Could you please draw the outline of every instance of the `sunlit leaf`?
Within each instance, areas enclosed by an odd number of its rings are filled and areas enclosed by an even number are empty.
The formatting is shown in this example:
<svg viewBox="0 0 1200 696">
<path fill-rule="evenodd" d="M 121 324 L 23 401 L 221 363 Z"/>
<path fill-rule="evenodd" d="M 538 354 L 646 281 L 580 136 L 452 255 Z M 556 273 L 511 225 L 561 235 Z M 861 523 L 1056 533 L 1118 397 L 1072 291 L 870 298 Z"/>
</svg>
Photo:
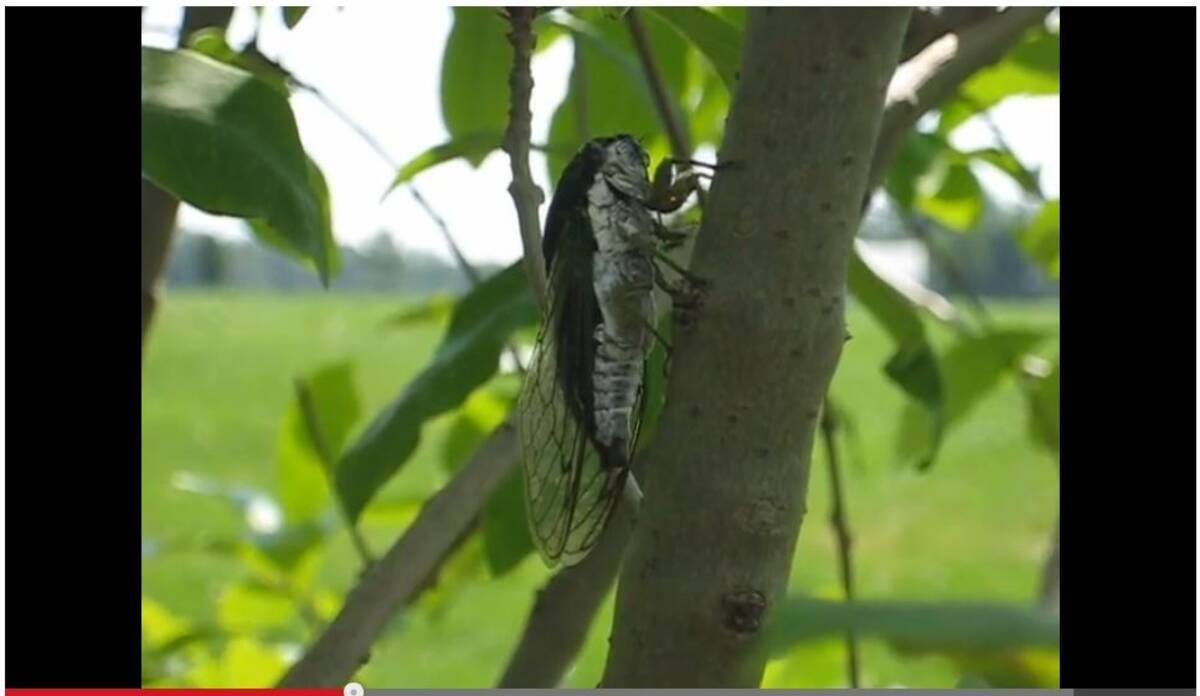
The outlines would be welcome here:
<svg viewBox="0 0 1200 696">
<path fill-rule="evenodd" d="M 440 91 L 443 120 L 452 140 L 480 133 L 502 133 L 507 126 L 509 101 L 508 76 L 512 61 L 512 50 L 506 37 L 507 25 L 495 8 L 479 7 L 455 7 L 453 26 L 443 54 Z M 462 154 L 473 166 L 478 166 L 488 153 L 475 150 Z"/>
<path fill-rule="evenodd" d="M 189 51 L 168 51 L 142 47 L 142 175 L 191 205 L 213 214 L 265 220 L 289 246 L 315 263 L 323 283 L 328 284 L 333 262 L 325 241 L 328 235 L 327 207 L 315 185 L 286 96 L 251 74 Z"/>
<path fill-rule="evenodd" d="M 218 621 L 223 628 L 232 633 L 254 634 L 265 629 L 283 626 L 294 620 L 297 615 L 297 606 L 287 597 L 261 586 L 239 583 L 225 587 L 217 601 L 217 611 Z"/>
<path fill-rule="evenodd" d="M 1060 241 L 1060 201 L 1056 199 L 1045 203 L 1035 218 L 1022 230 L 1018 233 L 1018 241 L 1023 250 L 1046 271 L 1049 276 L 1056 279 L 1059 277 L 1060 265 L 1059 251 Z"/>
<path fill-rule="evenodd" d="M 352 520 L 357 518 L 372 496 L 405 464 L 416 447 L 423 422 L 457 407 L 473 391 L 493 376 L 498 368 L 500 354 L 509 335 L 519 327 L 535 325 L 539 317 L 528 287 L 524 269 L 519 261 L 478 285 L 459 302 L 441 343 L 431 362 L 372 422 L 344 454 L 336 473 L 336 487 Z"/>
<path fill-rule="evenodd" d="M 158 648 L 188 633 L 191 629 L 191 624 L 188 620 L 174 614 L 164 605 L 150 598 L 143 596 L 141 600 L 141 615 L 142 637 L 148 648 Z"/>
<path fill-rule="evenodd" d="M 1059 94 L 1059 35 L 1050 32 L 1042 25 L 1030 29 L 1020 43 L 999 63 L 980 70 L 964 83 L 952 107 L 942 109 L 937 130 L 947 135 L 977 112 L 991 108 L 1008 97 Z"/>
<path fill-rule="evenodd" d="M 503 132 L 478 132 L 465 134 L 450 141 L 433 147 L 421 153 L 403 165 L 385 192 L 385 197 L 398 187 L 409 182 L 418 174 L 439 164 L 459 158 L 464 158 L 477 165 L 492 151 L 500 148 L 503 138 Z"/>
<path fill-rule="evenodd" d="M 493 389 L 478 389 L 465 402 L 450 426 L 443 449 L 442 466 L 448 472 L 456 471 L 496 427 L 501 424 L 515 403 L 516 394 L 501 394 Z"/>
<path fill-rule="evenodd" d="M 278 650 L 251 638 L 242 637 L 230 641 L 220 661 L 220 681 L 216 683 L 244 688 L 261 688 L 273 686 L 283 674 L 287 664 Z"/>
<path fill-rule="evenodd" d="M 326 511 L 334 467 L 352 429 L 361 416 L 360 400 L 354 379 L 352 362 L 340 362 L 319 368 L 309 376 L 297 379 L 294 397 L 285 414 L 278 447 L 279 493 L 286 520 L 295 523 L 315 520 Z"/>
</svg>

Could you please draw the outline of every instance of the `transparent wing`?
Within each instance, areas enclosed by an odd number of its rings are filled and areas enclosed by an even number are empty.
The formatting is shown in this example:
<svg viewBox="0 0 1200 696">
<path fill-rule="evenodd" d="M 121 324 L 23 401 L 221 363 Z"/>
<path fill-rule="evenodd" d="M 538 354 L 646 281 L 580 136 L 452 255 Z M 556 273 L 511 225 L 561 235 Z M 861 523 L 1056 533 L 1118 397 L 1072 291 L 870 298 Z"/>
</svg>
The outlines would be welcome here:
<svg viewBox="0 0 1200 696">
<path fill-rule="evenodd" d="M 567 401 L 578 396 L 565 394 L 558 377 L 560 365 L 552 332 L 557 324 L 552 313 L 541 328 L 530 367 L 526 375 L 518 405 L 517 427 L 520 440 L 528 523 L 532 537 L 544 561 L 552 567 L 559 564 L 572 565 L 582 560 L 599 539 L 619 499 L 628 469 L 605 469 L 587 434 L 586 426 L 578 421 Z"/>
</svg>

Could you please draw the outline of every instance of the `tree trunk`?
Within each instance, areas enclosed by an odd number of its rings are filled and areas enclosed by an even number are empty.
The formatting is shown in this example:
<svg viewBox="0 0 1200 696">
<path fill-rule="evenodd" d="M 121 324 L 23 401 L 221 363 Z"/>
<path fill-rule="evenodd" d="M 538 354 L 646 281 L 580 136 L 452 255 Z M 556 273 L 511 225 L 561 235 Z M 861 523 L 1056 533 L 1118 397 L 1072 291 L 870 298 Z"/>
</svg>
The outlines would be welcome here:
<svg viewBox="0 0 1200 696">
<path fill-rule="evenodd" d="M 647 451 L 646 501 L 620 576 L 605 687 L 753 687 L 759 685 L 766 658 L 761 629 L 784 592 L 804 509 L 809 463 L 818 414 L 845 340 L 844 301 L 848 260 L 889 81 L 895 68 L 910 9 L 755 8 L 747 19 L 739 84 L 731 108 L 721 161 L 737 163 L 714 181 L 691 270 L 710 282 L 700 307 L 677 317 L 672 377 L 658 435 Z"/>
</svg>

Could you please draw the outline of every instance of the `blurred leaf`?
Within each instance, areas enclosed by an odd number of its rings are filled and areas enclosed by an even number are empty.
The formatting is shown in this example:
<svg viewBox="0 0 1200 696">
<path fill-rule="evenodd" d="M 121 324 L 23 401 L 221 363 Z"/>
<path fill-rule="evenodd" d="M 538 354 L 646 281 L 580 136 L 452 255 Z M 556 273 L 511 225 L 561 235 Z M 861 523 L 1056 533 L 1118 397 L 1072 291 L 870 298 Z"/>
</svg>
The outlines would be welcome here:
<svg viewBox="0 0 1200 696">
<path fill-rule="evenodd" d="M 987 688 L 991 689 L 1022 688 L 1059 689 L 1060 661 L 1058 650 L 1042 649 L 1013 650 L 996 652 L 988 651 L 965 651 L 943 650 L 939 652 L 953 661 L 958 669 L 980 686 L 963 686 L 959 688 Z"/>
<path fill-rule="evenodd" d="M 477 132 L 460 136 L 448 142 L 433 147 L 421 153 L 403 165 L 384 194 L 384 198 L 398 187 L 410 181 L 418 174 L 439 164 L 458 158 L 464 158 L 476 165 L 484 160 L 492 151 L 501 148 L 503 137 L 503 132 Z"/>
<path fill-rule="evenodd" d="M 521 471 L 516 468 L 505 480 L 486 503 L 483 513 L 484 555 L 492 577 L 501 577 L 518 565 L 534 548 L 528 529 Z"/>
<path fill-rule="evenodd" d="M 625 133 L 644 138 L 644 144 L 653 157 L 663 157 L 669 149 L 648 84 L 638 61 L 624 22 L 607 18 L 594 8 L 578 8 L 575 15 L 556 14 L 554 21 L 571 32 L 576 45 L 576 58 L 567 95 L 554 112 L 551 122 L 549 142 L 556 147 L 546 152 L 550 180 L 556 182 L 571 157 L 586 140 L 602 135 Z M 643 15 L 647 37 L 667 90 L 678 103 L 682 103 L 687 74 L 687 43 L 653 14 Z M 578 122 L 581 112 L 585 122 Z"/>
<path fill-rule="evenodd" d="M 400 327 L 445 321 L 451 316 L 458 299 L 453 294 L 446 292 L 440 292 L 429 296 L 423 301 L 417 304 L 409 306 L 390 316 L 385 320 L 384 325 L 391 327 Z"/>
<path fill-rule="evenodd" d="M 252 533 L 252 539 L 255 547 L 280 569 L 289 575 L 293 574 L 309 554 L 314 553 L 327 537 L 330 531 L 329 525 L 321 522 L 307 522 L 286 526 L 276 531 L 264 533 Z"/>
<path fill-rule="evenodd" d="M 870 267 L 855 250 L 851 257 L 849 268 L 848 285 L 854 296 L 883 327 L 895 343 L 896 351 L 884 366 L 884 371 L 907 395 L 916 400 L 927 413 L 931 427 L 928 449 L 917 460 L 917 468 L 924 469 L 931 465 L 940 447 L 945 421 L 945 407 L 942 379 L 937 358 L 927 338 L 924 326 L 919 317 L 915 306 Z"/>
<path fill-rule="evenodd" d="M 1028 404 L 1029 425 L 1031 434 L 1035 441 L 1057 456 L 1059 452 L 1060 432 L 1060 362 L 1056 359 L 1049 374 L 1034 381 L 1034 386 L 1026 392 Z"/>
<path fill-rule="evenodd" d="M 1040 187 L 1037 176 L 1025 167 L 1023 163 L 1009 150 L 997 148 L 983 148 L 963 153 L 963 157 L 986 162 L 1001 171 L 1007 174 L 1028 193 L 1040 194 Z"/>
<path fill-rule="evenodd" d="M 506 36 L 507 26 L 494 7 L 455 7 L 453 26 L 444 50 L 441 77 L 441 104 L 444 123 L 453 141 L 477 133 L 502 133 L 507 126 L 509 102 L 508 76 L 512 61 L 512 51 Z M 478 166 L 487 154 L 475 150 L 461 154 L 474 166 Z"/>
<path fill-rule="evenodd" d="M 263 688 L 273 686 L 283 674 L 287 666 L 279 651 L 251 638 L 241 637 L 230 641 L 220 661 L 220 681 L 215 683 L 226 685 L 235 685 L 240 688 Z"/>
<path fill-rule="evenodd" d="M 443 449 L 442 469 L 450 473 L 456 471 L 478 447 L 483 441 L 505 418 L 515 403 L 516 395 L 501 395 L 491 389 L 478 389 L 465 402 L 449 428 Z"/>
<path fill-rule="evenodd" d="M 654 13 L 668 25 L 677 31 L 703 54 L 721 79 L 728 91 L 732 93 L 736 85 L 741 53 L 741 32 L 717 14 L 698 7 L 668 7 L 646 8 L 648 12 Z"/>
<path fill-rule="evenodd" d="M 294 603 L 287 597 L 261 586 L 238 583 L 226 587 L 222 592 L 217 602 L 218 621 L 223 628 L 232 633 L 255 634 L 265 629 L 277 627 L 287 624 L 297 617 L 297 609 Z"/>
<path fill-rule="evenodd" d="M 469 394 L 495 374 L 498 368 L 500 353 L 508 336 L 519 327 L 536 324 L 539 316 L 528 287 L 523 267 L 519 261 L 478 285 L 459 302 L 442 341 L 432 361 L 370 425 L 345 453 L 336 472 L 336 486 L 351 520 L 356 520 L 370 499 L 406 462 L 416 447 L 424 421 L 453 409 L 464 401 Z"/>
<path fill-rule="evenodd" d="M 901 208 L 906 211 L 911 210 L 916 201 L 917 193 L 917 182 L 928 172 L 940 153 L 948 147 L 944 141 L 932 135 L 911 130 L 886 175 L 885 188 Z"/>
<path fill-rule="evenodd" d="M 325 512 L 329 498 L 329 485 L 337 459 L 361 413 L 360 401 L 354 379 L 352 362 L 341 362 L 321 367 L 308 377 L 297 379 L 295 397 L 285 413 L 278 447 L 279 493 L 286 520 L 293 523 L 312 521 Z M 320 447 L 314 440 L 314 427 L 319 430 L 321 441 Z"/>
<path fill-rule="evenodd" d="M 1017 369 L 1020 358 L 1046 337 L 1044 331 L 1018 328 L 996 329 L 984 334 L 961 339 L 941 356 L 940 368 L 944 390 L 944 409 L 943 432 L 947 432 L 975 406 L 1001 383 L 1002 378 Z M 905 459 L 918 456 L 929 450 L 931 425 L 927 413 L 911 404 L 902 415 L 898 438 L 900 454 Z"/>
<path fill-rule="evenodd" d="M 779 654 L 797 643 L 854 632 L 859 639 L 872 638 L 882 639 L 905 650 L 947 649 L 956 651 L 973 650 L 999 651 L 1033 647 L 1058 648 L 1059 628 L 1057 619 L 1030 608 L 988 603 L 895 601 L 857 601 L 853 603 L 805 598 L 789 598 L 776 609 L 769 636 L 772 653 Z"/>
<path fill-rule="evenodd" d="M 419 596 L 418 605 L 429 613 L 430 617 L 436 620 L 442 616 L 456 595 L 472 581 L 482 578 L 486 570 L 486 564 L 481 536 L 471 530 L 470 534 L 443 564 L 431 582 L 431 587 Z"/>
<path fill-rule="evenodd" d="M 1060 265 L 1059 251 L 1060 239 L 1060 201 L 1056 199 L 1045 203 L 1040 211 L 1030 224 L 1018 233 L 1018 241 L 1023 250 L 1044 269 L 1049 276 L 1055 279 L 1059 279 Z"/>
<path fill-rule="evenodd" d="M 302 19 L 305 15 L 309 8 L 305 7 L 286 6 L 282 8 L 283 12 L 283 17 L 285 25 L 290 29 L 294 28 Z"/>
<path fill-rule="evenodd" d="M 969 165 L 963 162 L 953 162 L 938 166 L 930 173 L 918 180 L 917 189 L 916 207 L 931 218 L 946 227 L 959 231 L 969 230 L 977 224 L 984 210 L 984 193 Z"/>
<path fill-rule="evenodd" d="M 977 72 L 963 84 L 956 99 L 950 103 L 949 108 L 943 108 L 939 119 L 938 132 L 947 135 L 976 113 L 991 108 L 1008 97 L 1022 95 L 1029 96 L 1058 94 L 1060 65 L 1059 54 L 1059 35 L 1050 32 L 1042 25 L 1030 29 L 1020 43 L 1000 62 Z"/>
<path fill-rule="evenodd" d="M 189 621 L 174 614 L 162 604 L 143 595 L 141 599 L 141 623 L 142 637 L 148 648 L 159 648 L 191 632 L 191 625 Z"/>
<path fill-rule="evenodd" d="M 328 284 L 333 262 L 324 241 L 328 235 L 327 208 L 313 184 L 312 174 L 286 96 L 251 74 L 189 51 L 168 51 L 142 47 L 142 170 L 145 177 L 190 204 L 212 214 L 265 219 L 296 252 L 313 260 L 323 283 Z"/>
</svg>

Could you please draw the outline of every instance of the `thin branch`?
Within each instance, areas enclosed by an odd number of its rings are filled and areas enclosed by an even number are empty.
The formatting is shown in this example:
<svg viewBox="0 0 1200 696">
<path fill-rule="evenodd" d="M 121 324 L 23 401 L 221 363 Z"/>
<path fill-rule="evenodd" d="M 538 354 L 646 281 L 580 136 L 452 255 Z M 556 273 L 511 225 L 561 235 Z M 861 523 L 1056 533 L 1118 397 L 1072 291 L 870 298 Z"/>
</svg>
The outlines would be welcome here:
<svg viewBox="0 0 1200 696">
<path fill-rule="evenodd" d="M 652 94 L 656 109 L 667 132 L 673 156 L 678 159 L 687 160 L 691 158 L 693 147 L 687 127 L 679 111 L 678 105 L 668 91 L 659 69 L 639 14 L 635 8 L 629 8 L 625 15 L 625 20 Z M 705 202 L 705 192 L 697 188 L 697 199 L 702 208 Z"/>
<path fill-rule="evenodd" d="M 840 577 L 846 604 L 853 603 L 856 595 L 853 571 L 852 548 L 853 543 L 849 523 L 841 472 L 841 466 L 837 441 L 837 434 L 840 427 L 839 416 L 836 408 L 827 395 L 821 419 L 820 426 L 829 472 L 831 488 L 831 500 L 830 523 L 833 529 L 838 552 Z M 860 672 L 858 643 L 853 630 L 846 633 L 848 681 L 851 688 L 858 688 L 860 684 Z"/>
<path fill-rule="evenodd" d="M 547 287 L 546 272 L 541 247 L 541 234 L 538 209 L 545 199 L 543 193 L 533 180 L 529 164 L 532 114 L 529 107 L 533 83 L 530 65 L 532 51 L 536 38 L 531 26 L 536 9 L 528 7 L 511 7 L 506 11 L 511 27 L 508 38 L 513 48 L 513 62 L 509 79 L 511 95 L 509 121 L 504 140 L 504 150 L 509 154 L 513 179 L 508 189 L 516 209 L 524 252 L 524 263 L 535 298 L 543 309 L 547 306 Z"/>
<path fill-rule="evenodd" d="M 401 164 L 392 157 L 378 140 L 368 131 L 325 95 L 323 91 L 292 76 L 291 81 L 299 88 L 310 93 L 357 134 L 367 144 L 394 170 L 400 170 Z M 406 187 L 413 198 L 434 223 L 441 233 L 457 264 L 472 286 L 477 285 L 481 280 L 479 273 L 466 258 L 450 231 L 445 221 L 432 207 L 423 196 L 415 185 L 410 183 Z"/>
<path fill-rule="evenodd" d="M 890 84 L 882 125 L 876 145 L 868 188 L 868 197 L 881 183 L 900 146 L 921 115 L 937 106 L 956 91 L 959 85 L 978 70 L 1000 60 L 1019 40 L 1027 29 L 1042 21 L 1051 8 L 1025 7 L 1012 7 L 987 19 L 971 25 L 960 31 L 946 34 L 929 45 L 898 69 Z"/>
<path fill-rule="evenodd" d="M 313 444 L 325 472 L 329 476 L 331 486 L 334 484 L 332 474 L 336 458 L 329 445 L 314 405 L 311 392 L 306 382 L 297 378 L 294 385 L 307 432 Z M 340 496 L 334 495 L 338 502 L 338 507 L 356 550 L 360 557 L 364 569 L 372 565 L 375 560 L 357 525 L 346 509 Z"/>
<path fill-rule="evenodd" d="M 382 558 L 369 569 L 347 596 L 339 613 L 317 640 L 280 681 L 279 687 L 328 687 L 344 685 L 367 659 L 371 647 L 397 611 L 411 602 L 430 581 L 465 530 L 473 524 L 485 503 L 515 467 L 517 446 L 513 424 L 509 421 L 497 428 L 451 481 L 425 504 L 415 520 Z"/>
<path fill-rule="evenodd" d="M 902 63 L 912 58 L 933 42 L 948 33 L 960 31 L 971 25 L 996 14 L 996 7 L 931 7 L 915 10 L 907 30 L 900 60 Z"/>
</svg>

